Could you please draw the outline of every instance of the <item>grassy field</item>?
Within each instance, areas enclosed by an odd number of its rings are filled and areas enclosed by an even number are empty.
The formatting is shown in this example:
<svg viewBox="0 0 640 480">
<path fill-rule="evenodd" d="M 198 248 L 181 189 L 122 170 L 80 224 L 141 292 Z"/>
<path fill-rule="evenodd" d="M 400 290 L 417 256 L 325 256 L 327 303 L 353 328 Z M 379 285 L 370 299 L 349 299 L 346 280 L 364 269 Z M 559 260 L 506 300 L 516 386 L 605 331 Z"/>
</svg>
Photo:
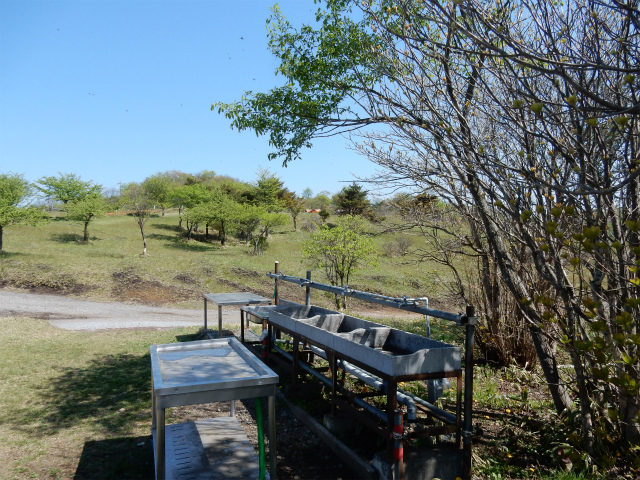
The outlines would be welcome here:
<svg viewBox="0 0 640 480">
<path fill-rule="evenodd" d="M 1 318 L 0 323 L 3 341 L 0 357 L 0 479 L 49 478 L 53 479 L 86 478 L 149 478 L 153 477 L 152 452 L 149 442 L 150 422 L 150 374 L 149 345 L 157 343 L 170 343 L 195 333 L 184 329 L 160 332 L 146 331 L 71 332 L 52 327 L 46 321 L 23 318 Z"/>
<path fill-rule="evenodd" d="M 199 232 L 188 242 L 177 229 L 179 219 L 174 211 L 164 217 L 154 216 L 149 220 L 145 229 L 148 239 L 148 257 L 141 257 L 142 247 L 141 235 L 134 220 L 128 216 L 107 216 L 90 223 L 90 242 L 82 243 L 82 226 L 59 217 L 43 228 L 15 227 L 5 229 L 4 252 L 0 258 L 0 280 L 2 284 L 45 291 L 65 293 L 87 298 L 106 300 L 113 298 L 178 307 L 199 308 L 202 292 L 221 292 L 245 289 L 266 295 L 273 294 L 273 282 L 264 275 L 273 270 L 275 261 L 280 261 L 280 271 L 290 275 L 304 277 L 309 266 L 303 262 L 299 243 L 310 234 L 300 229 L 294 232 L 291 224 L 275 230 L 269 239 L 269 247 L 263 255 L 252 255 L 252 248 L 234 240 L 222 248 L 215 239 L 204 240 L 204 232 Z M 355 288 L 395 296 L 425 296 L 442 299 L 442 284 L 449 274 L 436 265 L 402 265 L 400 260 L 382 256 L 379 268 L 358 272 L 349 285 Z M 290 284 L 284 284 L 285 294 L 302 299 L 301 289 Z M 374 240 L 380 247 L 393 240 L 394 235 L 379 235 Z M 327 282 L 320 271 L 313 271 L 313 280 Z M 299 223 L 319 219 L 318 215 L 304 214 L 309 217 L 299 219 Z M 318 294 L 315 303 L 325 302 L 322 295 Z"/>
<path fill-rule="evenodd" d="M 0 352 L 0 479 L 152 478 L 153 470 L 149 435 L 151 422 L 149 345 L 194 339 L 196 328 L 165 331 L 70 332 L 54 328 L 45 321 L 22 318 L 0 318 L 3 342 Z M 0 284 L 42 292 L 67 294 L 94 300 L 130 302 L 201 309 L 201 293 L 249 290 L 269 297 L 273 292 L 273 282 L 264 275 L 279 261 L 282 272 L 303 278 L 308 267 L 301 259 L 299 244 L 309 234 L 301 230 L 293 232 L 290 224 L 272 234 L 268 250 L 261 256 L 250 255 L 251 247 L 233 242 L 223 249 L 215 240 L 205 241 L 201 231 L 194 240 L 186 241 L 177 229 L 178 215 L 150 218 L 146 229 L 149 256 L 141 258 L 142 240 L 132 217 L 110 216 L 91 223 L 89 243 L 81 242 L 82 226 L 59 217 L 43 228 L 17 227 L 5 229 L 4 253 L 0 255 Z M 481 366 L 475 369 L 474 420 L 477 435 L 474 441 L 474 477 L 485 479 L 531 478 L 568 480 L 599 477 L 564 471 L 555 452 L 564 439 L 560 420 L 554 414 L 540 372 L 509 368 L 497 370 Z M 448 273 L 430 265 L 400 265 L 397 259 L 381 257 L 380 268 L 359 273 L 350 286 L 363 290 L 394 296 L 429 296 L 431 306 L 456 311 L 460 308 L 442 299 Z M 376 318 L 376 321 L 424 335 L 424 319 Z M 460 331 L 444 321 L 432 324 L 433 337 L 460 344 Z M 287 283 L 282 288 L 283 299 L 303 301 L 304 290 Z M 332 299 L 316 292 L 312 303 L 332 307 Z M 393 234 L 375 237 L 379 247 L 393 240 Z M 324 281 L 320 272 L 314 272 L 314 280 Z M 352 308 L 366 309 L 365 305 L 352 303 Z"/>
</svg>

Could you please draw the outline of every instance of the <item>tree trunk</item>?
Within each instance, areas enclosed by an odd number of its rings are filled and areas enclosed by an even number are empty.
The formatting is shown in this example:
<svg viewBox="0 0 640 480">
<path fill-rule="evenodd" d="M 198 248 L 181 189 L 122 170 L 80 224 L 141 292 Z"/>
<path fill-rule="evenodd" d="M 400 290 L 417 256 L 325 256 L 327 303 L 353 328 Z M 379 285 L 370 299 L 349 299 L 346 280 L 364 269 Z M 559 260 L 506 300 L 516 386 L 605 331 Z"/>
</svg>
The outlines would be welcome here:
<svg viewBox="0 0 640 480">
<path fill-rule="evenodd" d="M 4 226 L 0 225 L 0 252 L 4 251 L 3 250 L 3 227 Z"/>
<path fill-rule="evenodd" d="M 560 413 L 571 407 L 572 403 L 571 399 L 560 377 L 555 352 L 555 348 L 551 343 L 549 339 L 538 327 L 530 326 L 529 329 L 548 387 L 553 400 L 556 411 Z"/>
<path fill-rule="evenodd" d="M 226 237 L 225 222 L 223 221 L 221 221 L 221 227 L 219 231 L 221 245 L 224 246 L 226 242 Z"/>
<path fill-rule="evenodd" d="M 86 221 L 84 224 L 84 234 L 83 241 L 86 242 L 87 242 L 89 238 L 88 237 L 88 229 L 89 221 Z"/>
<path fill-rule="evenodd" d="M 139 222 L 139 226 L 140 228 L 143 241 L 143 251 L 142 256 L 146 256 L 147 254 L 147 244 L 146 237 L 144 231 L 144 224 Z"/>
<path fill-rule="evenodd" d="M 469 190 L 474 196 L 477 210 L 480 215 L 485 230 L 503 279 L 515 299 L 526 298 L 527 289 L 522 278 L 514 268 L 514 262 L 509 251 L 505 246 L 503 234 L 496 229 L 495 225 L 491 220 L 490 210 L 484 197 L 480 192 L 479 183 L 474 172 L 468 171 Z M 559 375 L 555 353 L 555 349 L 550 340 L 532 320 L 537 318 L 537 312 L 524 309 L 523 313 L 529 321 L 530 334 L 535 348 L 551 395 L 557 412 L 561 413 L 572 406 L 572 401 Z"/>
<path fill-rule="evenodd" d="M 626 441 L 631 445 L 636 445 L 640 444 L 640 424 L 638 420 L 640 417 L 640 400 L 637 393 L 636 395 L 630 394 L 621 387 L 618 394 L 620 399 L 620 410 L 622 414 L 623 428 L 623 434 Z"/>
</svg>

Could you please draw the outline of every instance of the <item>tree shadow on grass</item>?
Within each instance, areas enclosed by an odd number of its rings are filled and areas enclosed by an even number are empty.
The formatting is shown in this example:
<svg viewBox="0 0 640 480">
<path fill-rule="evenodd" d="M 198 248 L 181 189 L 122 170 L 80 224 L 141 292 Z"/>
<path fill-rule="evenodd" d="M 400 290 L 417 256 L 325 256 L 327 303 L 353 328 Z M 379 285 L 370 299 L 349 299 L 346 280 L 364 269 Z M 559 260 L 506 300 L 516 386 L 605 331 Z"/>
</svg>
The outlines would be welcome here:
<svg viewBox="0 0 640 480">
<path fill-rule="evenodd" d="M 55 242 L 64 244 L 69 243 L 87 243 L 83 241 L 83 235 L 79 234 L 69 233 L 62 233 L 60 234 L 52 234 L 50 237 L 51 240 Z"/>
<path fill-rule="evenodd" d="M 153 229 L 160 229 L 167 230 L 175 232 L 178 232 L 185 231 L 176 224 L 170 224 L 166 223 L 162 224 L 158 223 L 153 224 Z"/>
<path fill-rule="evenodd" d="M 34 394 L 44 401 L 40 408 L 27 407 L 15 413 L 13 420 L 15 427 L 36 435 L 53 434 L 90 420 L 110 435 L 127 434 L 140 418 L 149 415 L 151 382 L 150 354 L 141 355 L 123 354 L 97 356 L 84 367 L 78 368 L 63 368 L 61 374 Z"/>
<path fill-rule="evenodd" d="M 151 437 L 146 435 L 139 437 L 128 437 L 108 439 L 97 441 L 89 441 L 84 444 L 83 450 L 73 480 L 131 479 L 129 480 L 154 478 L 154 458 Z"/>
<path fill-rule="evenodd" d="M 151 234 L 147 236 L 149 239 L 162 240 L 167 242 L 166 247 L 187 251 L 196 252 L 207 252 L 220 249 L 220 245 L 210 244 L 205 244 L 192 240 L 187 240 L 181 236 L 173 236 L 157 234 Z"/>
</svg>

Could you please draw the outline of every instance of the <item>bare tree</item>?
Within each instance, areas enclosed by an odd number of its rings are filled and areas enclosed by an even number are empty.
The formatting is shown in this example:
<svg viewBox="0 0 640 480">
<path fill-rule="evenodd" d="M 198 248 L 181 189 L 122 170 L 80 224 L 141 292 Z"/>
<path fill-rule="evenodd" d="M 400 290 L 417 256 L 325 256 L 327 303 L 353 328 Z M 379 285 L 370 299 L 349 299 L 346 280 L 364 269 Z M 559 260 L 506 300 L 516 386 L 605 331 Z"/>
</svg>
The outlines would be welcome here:
<svg viewBox="0 0 640 480">
<path fill-rule="evenodd" d="M 144 229 L 145 225 L 151 214 L 153 207 L 152 200 L 147 190 L 142 185 L 135 183 L 125 186 L 121 197 L 122 207 L 130 210 L 140 230 L 143 243 L 143 249 L 142 256 L 147 256 L 147 241 Z"/>
<path fill-rule="evenodd" d="M 319 13 L 319 27 L 295 30 L 277 9 L 273 13 L 270 46 L 281 61 L 279 71 L 291 82 L 266 94 L 247 95 L 240 103 L 215 105 L 232 120 L 234 127 L 270 134 L 275 153 L 286 161 L 296 159 L 313 138 L 351 131 L 354 147 L 384 169 L 372 182 L 433 193 L 455 208 L 468 227 L 467 244 L 499 269 L 501 279 L 529 327 L 555 406 L 560 413 L 577 403 L 581 414 L 583 448 L 605 465 L 615 462 L 612 445 L 597 432 L 614 432 L 629 445 L 640 443 L 640 352 L 640 294 L 639 140 L 640 134 L 638 10 L 636 2 L 622 3 L 614 0 L 558 2 L 525 0 L 486 2 L 471 0 L 400 0 L 391 5 L 386 2 L 328 0 L 326 11 Z M 561 347 L 570 355 L 574 372 L 569 387 L 557 370 L 556 349 Z"/>
</svg>

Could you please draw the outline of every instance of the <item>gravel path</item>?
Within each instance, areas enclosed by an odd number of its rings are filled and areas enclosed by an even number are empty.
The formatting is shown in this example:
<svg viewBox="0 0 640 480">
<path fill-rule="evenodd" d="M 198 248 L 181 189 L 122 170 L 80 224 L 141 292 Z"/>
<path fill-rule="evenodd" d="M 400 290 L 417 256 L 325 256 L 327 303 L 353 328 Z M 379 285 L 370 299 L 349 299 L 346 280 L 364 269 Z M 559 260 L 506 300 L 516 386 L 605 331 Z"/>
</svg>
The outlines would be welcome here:
<svg viewBox="0 0 640 480">
<path fill-rule="evenodd" d="M 19 316 L 44 319 L 57 327 L 70 330 L 96 330 L 130 328 L 167 328 L 197 326 L 202 326 L 204 322 L 203 309 L 175 309 L 116 303 L 107 303 L 83 300 L 64 296 L 36 294 L 2 289 L 0 293 L 0 317 L 15 317 Z M 240 319 L 238 307 L 224 307 L 223 312 L 223 324 L 238 323 Z M 208 321 L 210 328 L 217 326 L 217 308 L 210 304 L 208 310 Z"/>
</svg>

